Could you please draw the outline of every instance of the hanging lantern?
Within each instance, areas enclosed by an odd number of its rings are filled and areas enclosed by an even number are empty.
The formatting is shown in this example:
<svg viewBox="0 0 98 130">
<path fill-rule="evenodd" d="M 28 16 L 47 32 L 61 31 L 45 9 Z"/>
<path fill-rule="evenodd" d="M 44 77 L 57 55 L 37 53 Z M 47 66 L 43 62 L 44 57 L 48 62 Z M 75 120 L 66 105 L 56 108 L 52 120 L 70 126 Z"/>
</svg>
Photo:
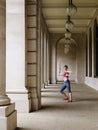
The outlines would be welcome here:
<svg viewBox="0 0 98 130">
<path fill-rule="evenodd" d="M 69 0 L 69 5 L 66 10 L 67 14 L 67 15 L 71 16 L 75 14 L 76 14 L 77 10 L 77 8 L 72 2 L 72 0 Z"/>
<path fill-rule="evenodd" d="M 71 38 L 71 32 L 67 29 L 65 33 L 65 38 Z"/>
<path fill-rule="evenodd" d="M 71 43 L 70 38 L 65 38 L 65 42 L 66 44 L 70 44 Z"/>
<path fill-rule="evenodd" d="M 74 25 L 74 23 L 70 20 L 70 16 L 68 16 L 68 20 L 66 21 L 65 28 L 69 30 L 73 30 L 72 29 Z"/>
</svg>

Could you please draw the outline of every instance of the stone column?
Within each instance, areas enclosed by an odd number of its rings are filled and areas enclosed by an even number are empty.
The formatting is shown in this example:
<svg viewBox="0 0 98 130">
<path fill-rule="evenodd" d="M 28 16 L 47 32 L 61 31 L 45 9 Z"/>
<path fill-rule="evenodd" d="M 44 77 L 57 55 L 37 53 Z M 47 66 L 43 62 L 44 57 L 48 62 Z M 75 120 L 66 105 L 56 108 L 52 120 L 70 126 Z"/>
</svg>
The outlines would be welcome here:
<svg viewBox="0 0 98 130">
<path fill-rule="evenodd" d="M 94 79 L 95 73 L 95 42 L 94 44 L 95 41 L 94 36 L 95 38 L 94 34 L 95 36 L 95 32 L 93 32 L 92 35 L 92 76 Z M 95 30 L 94 26 L 93 25 L 92 30 Z"/>
<path fill-rule="evenodd" d="M 6 83 L 7 93 L 9 97 L 10 97 L 13 102 L 15 102 L 17 111 L 20 112 L 30 112 L 31 110 L 31 104 L 30 93 L 26 88 L 26 83 L 25 79 L 26 71 L 25 61 L 26 57 L 26 45 L 25 35 L 26 37 L 25 30 L 25 10 L 25 0 L 7 0 L 6 7 L 6 29 L 7 27 L 6 36 L 6 72 Z"/>
<path fill-rule="evenodd" d="M 0 3 L 0 130 L 14 130 L 16 127 L 17 122 L 16 119 L 17 119 L 16 117 L 15 104 L 11 104 L 10 100 L 6 94 L 6 0 L 2 0 Z"/>
<path fill-rule="evenodd" d="M 46 86 L 47 84 L 47 34 L 46 29 L 45 27 L 44 36 L 44 82 Z"/>
<path fill-rule="evenodd" d="M 26 32 L 26 39 L 27 51 L 26 55 L 27 53 L 27 59 L 26 63 L 27 69 L 27 73 L 26 77 L 27 81 L 27 89 L 29 89 L 31 93 L 31 111 L 38 110 L 41 106 L 41 81 L 40 83 L 41 79 L 40 66 L 41 61 L 40 60 L 40 6 L 39 6 L 40 4 L 38 0 L 31 0 L 33 1 L 26 0 L 26 7 L 27 11 L 26 13 L 27 17 Z"/>
<path fill-rule="evenodd" d="M 6 94 L 5 90 L 6 82 L 6 44 L 5 37 L 6 29 L 5 25 L 6 27 L 5 21 L 6 23 L 5 18 L 5 10 L 6 12 L 5 7 L 5 2 L 1 2 L 0 5 L 1 3 L 0 10 L 0 105 L 6 105 L 10 104 L 10 100 Z"/>
<path fill-rule="evenodd" d="M 47 84 L 51 83 L 50 82 L 49 75 L 49 70 L 50 68 L 49 69 L 50 63 L 50 59 L 49 55 L 50 57 L 49 46 L 49 35 L 47 33 Z"/>
<path fill-rule="evenodd" d="M 54 84 L 56 84 L 56 64 L 55 66 L 56 62 L 56 47 L 55 42 L 56 44 L 56 39 L 51 39 L 54 37 L 50 37 L 50 39 L 51 49 L 50 47 L 51 53 L 50 51 L 51 55 L 50 54 L 51 58 L 51 81 L 50 82 Z"/>
<path fill-rule="evenodd" d="M 43 66 L 44 62 L 44 50 L 43 52 L 44 48 L 44 34 L 43 27 L 44 29 L 43 24 L 43 19 L 41 19 L 41 26 L 42 24 L 41 29 L 41 88 L 44 88 L 45 87 L 44 80 L 44 64 Z"/>
<path fill-rule="evenodd" d="M 88 44 L 87 42 L 88 46 L 88 78 L 90 74 L 90 69 L 89 62 L 90 64 L 89 53 L 90 53 L 89 50 L 90 52 L 89 47 L 89 31 L 88 34 Z"/>
</svg>

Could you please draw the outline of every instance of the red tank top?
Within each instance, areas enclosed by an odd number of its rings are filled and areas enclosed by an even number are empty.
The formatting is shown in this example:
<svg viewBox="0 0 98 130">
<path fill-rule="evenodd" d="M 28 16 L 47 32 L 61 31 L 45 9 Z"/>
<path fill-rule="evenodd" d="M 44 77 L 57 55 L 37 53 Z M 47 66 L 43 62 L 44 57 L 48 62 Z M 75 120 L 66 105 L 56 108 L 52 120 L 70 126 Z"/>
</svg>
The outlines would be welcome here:
<svg viewBox="0 0 98 130">
<path fill-rule="evenodd" d="M 63 77 L 68 77 L 70 75 L 66 72 L 64 72 Z"/>
</svg>

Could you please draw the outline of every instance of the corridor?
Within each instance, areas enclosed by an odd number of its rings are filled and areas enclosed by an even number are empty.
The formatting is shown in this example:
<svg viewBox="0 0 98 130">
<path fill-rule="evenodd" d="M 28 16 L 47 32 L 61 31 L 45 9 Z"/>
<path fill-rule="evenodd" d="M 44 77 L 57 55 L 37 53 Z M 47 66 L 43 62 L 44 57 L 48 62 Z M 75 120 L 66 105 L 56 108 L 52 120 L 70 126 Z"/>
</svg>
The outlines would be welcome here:
<svg viewBox="0 0 98 130">
<path fill-rule="evenodd" d="M 0 0 L 0 130 L 68 130 L 98 130 L 98 62 L 98 0 L 31 0 Z M 68 77 L 67 73 L 69 73 L 69 78 L 72 82 L 73 98 L 73 103 L 67 103 L 63 98 L 59 91 L 60 89 L 61 83 L 64 79 Z M 62 76 L 64 69 L 65 64 L 68 66 L 68 72 L 66 71 L 66 77 Z"/>
<path fill-rule="evenodd" d="M 60 89 L 61 84 L 57 85 L 50 85 L 45 88 L 47 89 L 43 89 L 42 92 L 42 108 L 38 111 L 30 113 L 18 113 L 18 128 L 15 130 L 98 130 L 98 91 L 95 90 L 83 84 L 79 84 L 73 83 L 71 84 L 73 93 L 73 99 L 75 101 L 71 103 L 67 103 L 67 102 L 63 100 L 62 96 L 59 92 L 59 87 Z"/>
</svg>

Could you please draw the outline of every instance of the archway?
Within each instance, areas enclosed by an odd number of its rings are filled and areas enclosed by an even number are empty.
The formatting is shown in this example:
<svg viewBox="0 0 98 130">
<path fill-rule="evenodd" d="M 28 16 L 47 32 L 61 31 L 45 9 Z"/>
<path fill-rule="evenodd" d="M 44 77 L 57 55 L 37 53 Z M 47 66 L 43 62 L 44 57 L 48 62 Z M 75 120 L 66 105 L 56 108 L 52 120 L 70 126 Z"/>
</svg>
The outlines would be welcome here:
<svg viewBox="0 0 98 130">
<path fill-rule="evenodd" d="M 63 66 L 66 64 L 70 67 L 68 68 L 74 72 L 70 75 L 70 80 L 76 81 L 77 77 L 76 68 L 76 42 L 75 40 L 71 38 L 71 44 L 69 44 L 69 45 L 65 43 L 65 37 L 61 37 L 60 40 L 59 38 L 56 44 L 56 82 L 58 83 L 63 81 L 61 80 L 63 80 L 61 76 L 58 76 L 60 75 L 58 74 L 63 72 Z M 66 45 L 70 47 L 69 48 L 65 48 Z"/>
</svg>

